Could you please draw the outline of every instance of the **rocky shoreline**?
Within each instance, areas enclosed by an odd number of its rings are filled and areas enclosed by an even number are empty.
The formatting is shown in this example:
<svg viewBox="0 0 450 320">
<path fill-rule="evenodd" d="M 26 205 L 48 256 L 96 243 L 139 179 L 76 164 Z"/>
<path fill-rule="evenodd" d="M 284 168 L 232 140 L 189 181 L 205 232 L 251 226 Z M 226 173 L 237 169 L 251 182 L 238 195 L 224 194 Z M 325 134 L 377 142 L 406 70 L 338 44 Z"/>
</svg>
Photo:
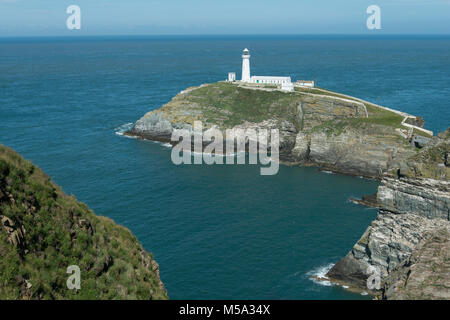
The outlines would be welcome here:
<svg viewBox="0 0 450 320">
<path fill-rule="evenodd" d="M 383 299 L 422 298 L 450 299 L 450 269 L 448 256 L 450 227 L 450 130 L 433 137 L 428 135 L 429 131 L 420 129 L 424 124 L 421 118 L 371 104 L 362 100 L 324 90 L 298 90 L 292 93 L 281 93 L 274 90 L 247 88 L 231 83 L 216 83 L 186 90 L 174 97 L 169 103 L 139 119 L 131 130 L 125 134 L 140 138 L 169 143 L 173 130 L 180 129 L 192 130 L 194 121 L 202 121 L 205 128 L 215 127 L 222 130 L 236 128 L 278 129 L 280 133 L 280 160 L 285 163 L 317 166 L 321 169 L 338 173 L 376 179 L 382 182 L 377 194 L 355 202 L 379 208 L 379 214 L 350 252 L 327 273 L 327 280 L 343 285 L 354 291 L 364 291 Z M 372 290 L 367 289 L 368 267 L 378 268 L 380 275 L 380 289 Z M 425 290 L 408 278 L 422 270 L 419 277 L 426 286 Z M 434 272 L 426 261 L 437 263 L 441 271 Z M 445 252 L 444 258 L 434 259 L 433 252 Z"/>
<path fill-rule="evenodd" d="M 332 281 L 336 281 L 366 291 L 370 267 L 379 269 L 380 275 L 380 288 L 372 293 L 380 299 L 450 299 L 450 182 L 448 178 L 449 168 L 444 162 L 449 149 L 448 130 L 441 138 L 435 137 L 432 145 L 422 151 L 421 155 L 430 160 L 426 153 L 435 155 L 436 149 L 441 151 L 439 161 L 426 163 L 425 171 L 418 170 L 422 163 L 410 162 L 398 170 L 399 176 L 385 175 L 377 194 L 378 215 L 349 253 L 336 264 L 326 275 Z M 438 175 L 442 179 L 434 179 Z M 429 171 L 434 164 L 434 170 Z M 433 178 L 427 178 L 430 174 Z"/>
</svg>

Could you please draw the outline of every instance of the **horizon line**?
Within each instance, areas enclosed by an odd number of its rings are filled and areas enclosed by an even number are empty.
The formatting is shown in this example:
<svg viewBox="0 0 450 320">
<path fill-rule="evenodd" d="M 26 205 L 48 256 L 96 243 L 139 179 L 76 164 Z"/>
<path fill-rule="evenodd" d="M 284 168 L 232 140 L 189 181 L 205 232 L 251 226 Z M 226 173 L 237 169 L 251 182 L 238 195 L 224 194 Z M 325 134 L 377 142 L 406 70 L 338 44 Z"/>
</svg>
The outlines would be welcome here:
<svg viewBox="0 0 450 320">
<path fill-rule="evenodd" d="M 410 37 L 418 36 L 427 37 L 439 36 L 440 37 L 446 37 L 450 36 L 450 33 L 400 33 L 384 34 L 376 33 L 378 34 L 362 33 L 339 33 L 295 34 L 282 33 L 272 34 L 251 34 L 253 33 L 245 34 L 193 34 L 178 34 L 175 33 L 171 34 L 101 34 L 69 35 L 70 34 L 59 35 L 0 35 L 0 39 L 23 38 L 82 38 L 105 37 L 255 37 L 274 36 L 289 37 L 302 36 L 306 37 L 329 36 L 337 37 L 342 36 L 389 37 L 399 36 Z"/>
</svg>

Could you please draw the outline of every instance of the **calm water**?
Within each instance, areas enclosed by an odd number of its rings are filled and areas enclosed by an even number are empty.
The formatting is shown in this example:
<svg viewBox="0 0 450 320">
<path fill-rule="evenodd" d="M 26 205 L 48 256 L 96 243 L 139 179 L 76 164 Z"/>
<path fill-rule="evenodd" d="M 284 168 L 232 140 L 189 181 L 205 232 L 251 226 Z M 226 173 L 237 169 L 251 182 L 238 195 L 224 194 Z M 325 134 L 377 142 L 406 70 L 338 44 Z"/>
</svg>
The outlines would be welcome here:
<svg viewBox="0 0 450 320">
<path fill-rule="evenodd" d="M 398 38 L 253 37 L 132 38 L 44 39 L 0 39 L 0 142 L 13 148 L 45 170 L 66 192 L 74 194 L 99 214 L 109 216 L 135 233 L 146 249 L 153 252 L 160 265 L 162 278 L 171 298 L 187 298 L 360 299 L 365 297 L 347 292 L 339 287 L 319 285 L 308 279 L 345 255 L 376 215 L 376 211 L 351 204 L 347 198 L 375 192 L 378 184 L 373 181 L 318 172 L 315 168 L 281 167 L 278 175 L 261 177 L 256 166 L 173 166 L 170 160 L 170 149 L 156 143 L 124 138 L 114 133 L 122 126 L 135 121 L 146 112 L 161 106 L 186 87 L 224 79 L 229 71 L 241 71 L 240 53 L 245 46 L 251 49 L 253 74 L 291 75 L 295 79 L 317 79 L 319 86 L 360 97 L 424 117 L 430 130 L 441 131 L 450 125 L 450 70 L 450 38 Z"/>
</svg>

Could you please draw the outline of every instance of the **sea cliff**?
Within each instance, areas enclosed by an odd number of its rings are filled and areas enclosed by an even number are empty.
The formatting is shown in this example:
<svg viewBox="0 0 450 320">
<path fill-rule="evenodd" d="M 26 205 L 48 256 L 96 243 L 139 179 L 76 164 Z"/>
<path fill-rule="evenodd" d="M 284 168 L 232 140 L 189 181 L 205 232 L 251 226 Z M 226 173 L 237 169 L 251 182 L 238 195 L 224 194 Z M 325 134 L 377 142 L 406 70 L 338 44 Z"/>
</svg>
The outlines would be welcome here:
<svg viewBox="0 0 450 320">
<path fill-rule="evenodd" d="M 236 128 L 255 128 L 278 129 L 280 133 L 280 159 L 291 164 L 314 165 L 324 169 L 347 174 L 375 178 L 381 181 L 375 203 L 380 208 L 378 216 L 348 254 L 333 267 L 326 276 L 334 282 L 350 286 L 352 290 L 367 291 L 378 297 L 388 299 L 417 298 L 450 298 L 450 268 L 449 264 L 450 204 L 450 160 L 449 130 L 436 136 L 430 131 L 423 129 L 424 122 L 422 118 L 373 104 L 360 99 L 320 89 L 296 88 L 295 92 L 288 93 L 264 86 L 257 87 L 242 83 L 230 83 L 220 82 L 187 89 L 181 92 L 165 105 L 144 115 L 127 134 L 151 140 L 169 142 L 174 129 L 186 129 L 192 131 L 194 121 L 202 121 L 205 129 L 215 127 L 222 130 Z M 367 289 L 368 267 L 375 267 L 380 270 L 381 284 L 380 289 L 371 291 Z M 434 259 L 436 252 L 440 252 L 444 255 Z M 417 275 L 416 279 L 410 279 L 411 275 Z"/>
<path fill-rule="evenodd" d="M 296 88 L 295 92 L 286 93 L 272 88 L 250 86 L 245 84 L 220 82 L 187 89 L 181 92 L 165 105 L 144 115 L 127 134 L 151 140 L 170 142 L 172 132 L 176 129 L 192 130 L 194 121 L 202 121 L 205 129 L 213 127 L 223 130 L 237 128 L 255 128 L 278 129 L 280 134 L 280 160 L 287 162 L 308 165 L 316 165 L 324 169 L 349 174 L 377 178 L 381 178 L 382 174 L 396 167 L 415 154 L 415 149 L 404 136 L 409 129 L 403 122 L 408 117 L 421 124 L 420 118 L 374 105 L 359 99 L 320 89 L 312 89 Z M 418 126 L 413 133 L 424 135 L 427 140 L 429 133 Z"/>
<path fill-rule="evenodd" d="M 402 164 L 397 171 L 385 175 L 377 194 L 377 203 L 380 209 L 377 219 L 371 223 L 361 238 L 354 246 L 351 251 L 330 270 L 327 276 L 339 283 L 348 285 L 361 290 L 367 290 L 367 281 L 370 267 L 376 267 L 380 271 L 381 283 L 379 290 L 373 290 L 373 294 L 384 299 L 450 299 L 450 167 L 447 160 L 450 149 L 449 130 L 432 139 L 429 145 Z"/>
<path fill-rule="evenodd" d="M 85 204 L 79 202 L 72 196 L 66 195 L 43 171 L 8 148 L 0 145 L 0 299 L 167 299 L 167 293 L 159 277 L 159 267 L 152 255 L 146 252 L 136 238 L 129 230 L 114 223 L 111 219 L 95 215 Z M 70 276 L 67 272 L 69 266 L 78 266 L 80 273 L 80 288 L 67 288 L 67 281 Z"/>
</svg>

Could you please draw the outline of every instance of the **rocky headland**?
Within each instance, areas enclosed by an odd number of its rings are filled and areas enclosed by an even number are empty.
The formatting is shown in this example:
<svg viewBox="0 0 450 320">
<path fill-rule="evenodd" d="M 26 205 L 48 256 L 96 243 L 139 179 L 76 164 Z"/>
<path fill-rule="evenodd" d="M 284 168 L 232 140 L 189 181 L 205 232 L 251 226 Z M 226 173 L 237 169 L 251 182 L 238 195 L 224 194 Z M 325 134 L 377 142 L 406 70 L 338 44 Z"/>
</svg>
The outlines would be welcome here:
<svg viewBox="0 0 450 320">
<path fill-rule="evenodd" d="M 378 268 L 382 282 L 379 290 L 372 290 L 372 294 L 384 299 L 450 299 L 450 167 L 447 161 L 450 150 L 450 129 L 431 140 L 429 144 L 406 161 L 397 169 L 385 174 L 377 193 L 378 217 L 371 224 L 349 253 L 332 268 L 327 275 L 331 280 L 367 291 L 367 281 L 370 267 Z"/>
<path fill-rule="evenodd" d="M 86 205 L 67 195 L 43 172 L 30 162 L 25 160 L 9 148 L 0 145 L 0 300 L 34 299 L 167 299 L 167 293 L 159 277 L 159 267 L 152 255 L 146 252 L 133 234 L 127 229 L 114 223 L 111 219 L 95 215 Z M 79 266 L 81 287 L 69 289 L 66 282 L 70 276 L 67 272 L 68 266 Z"/>
<path fill-rule="evenodd" d="M 409 117 L 420 124 L 420 118 L 374 105 L 359 99 L 320 89 L 312 89 L 296 88 L 295 92 L 287 93 L 275 89 L 232 83 L 220 82 L 187 89 L 181 92 L 165 105 L 144 115 L 127 134 L 151 140 L 170 142 L 173 130 L 180 129 L 193 130 L 194 121 L 202 121 L 205 130 L 214 127 L 222 131 L 235 128 L 253 128 L 278 129 L 280 134 L 280 159 L 285 162 L 307 165 L 316 165 L 326 170 L 374 178 L 381 178 L 384 172 L 397 167 L 417 152 L 411 144 L 411 137 L 405 138 L 410 128 L 404 125 L 403 121 Z M 419 126 L 411 132 L 411 136 L 419 134 L 427 140 L 431 134 Z"/>
<path fill-rule="evenodd" d="M 272 87 L 259 86 L 242 83 L 219 82 L 190 88 L 181 92 L 165 105 L 144 115 L 126 135 L 157 141 L 170 142 L 172 132 L 176 129 L 186 129 L 192 132 L 194 121 L 202 121 L 205 130 L 214 127 L 221 130 L 237 128 L 253 128 L 278 129 L 280 133 L 280 159 L 286 163 L 317 166 L 324 170 L 378 179 L 382 182 L 376 197 L 367 197 L 366 202 L 379 207 L 379 214 L 350 252 L 327 273 L 328 280 L 348 286 L 353 290 L 367 291 L 380 298 L 391 299 L 450 299 L 449 235 L 450 231 L 450 130 L 435 136 L 430 131 L 423 129 L 424 123 L 422 118 L 373 104 L 363 100 L 317 88 L 311 89 L 296 87 L 294 92 L 283 92 Z M 368 270 L 370 266 L 380 269 L 381 283 L 379 290 L 368 291 L 367 286 Z"/>
</svg>

